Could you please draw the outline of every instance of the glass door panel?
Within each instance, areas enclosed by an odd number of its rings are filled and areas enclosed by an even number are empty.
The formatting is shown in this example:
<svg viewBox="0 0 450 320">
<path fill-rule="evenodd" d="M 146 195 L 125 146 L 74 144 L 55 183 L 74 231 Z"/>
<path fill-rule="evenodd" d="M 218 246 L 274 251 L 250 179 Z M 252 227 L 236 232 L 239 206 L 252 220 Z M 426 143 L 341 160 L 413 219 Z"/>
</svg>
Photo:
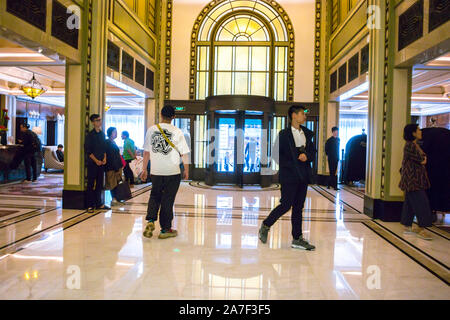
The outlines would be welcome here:
<svg viewBox="0 0 450 320">
<path fill-rule="evenodd" d="M 228 173 L 235 172 L 235 142 L 236 122 L 235 118 L 226 118 L 222 117 L 218 119 L 218 149 L 218 157 L 216 165 L 217 172 L 224 173 Z"/>
<path fill-rule="evenodd" d="M 191 143 L 191 118 L 176 118 L 172 120 L 172 125 L 179 128 L 183 133 L 190 151 L 191 151 L 192 154 Z"/>
<path fill-rule="evenodd" d="M 245 146 L 244 153 L 245 156 L 244 173 L 251 173 L 260 172 L 261 146 L 262 124 L 262 119 L 258 119 L 246 118 L 244 124 L 244 142 Z"/>
</svg>

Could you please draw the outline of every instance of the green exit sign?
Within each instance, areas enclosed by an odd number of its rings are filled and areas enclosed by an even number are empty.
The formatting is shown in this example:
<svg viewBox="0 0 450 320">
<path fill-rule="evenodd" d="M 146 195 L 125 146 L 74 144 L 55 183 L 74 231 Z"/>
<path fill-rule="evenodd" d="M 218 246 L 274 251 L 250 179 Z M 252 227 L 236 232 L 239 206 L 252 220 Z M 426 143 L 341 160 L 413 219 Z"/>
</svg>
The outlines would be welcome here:
<svg viewBox="0 0 450 320">
<path fill-rule="evenodd" d="M 181 106 L 177 106 L 179 107 L 175 107 L 175 111 L 185 111 L 186 108 Z"/>
</svg>

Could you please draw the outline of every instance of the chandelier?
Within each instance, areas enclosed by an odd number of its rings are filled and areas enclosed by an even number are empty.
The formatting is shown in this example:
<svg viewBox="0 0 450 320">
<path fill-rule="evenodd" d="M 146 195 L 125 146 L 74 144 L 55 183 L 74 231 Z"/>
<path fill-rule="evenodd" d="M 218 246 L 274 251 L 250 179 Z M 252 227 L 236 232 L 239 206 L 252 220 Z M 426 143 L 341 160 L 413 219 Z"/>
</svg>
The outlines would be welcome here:
<svg viewBox="0 0 450 320">
<path fill-rule="evenodd" d="M 33 73 L 33 76 L 31 80 L 20 87 L 20 88 L 25 94 L 33 99 L 34 99 L 39 96 L 46 92 L 46 89 L 35 79 L 35 75 Z"/>
</svg>

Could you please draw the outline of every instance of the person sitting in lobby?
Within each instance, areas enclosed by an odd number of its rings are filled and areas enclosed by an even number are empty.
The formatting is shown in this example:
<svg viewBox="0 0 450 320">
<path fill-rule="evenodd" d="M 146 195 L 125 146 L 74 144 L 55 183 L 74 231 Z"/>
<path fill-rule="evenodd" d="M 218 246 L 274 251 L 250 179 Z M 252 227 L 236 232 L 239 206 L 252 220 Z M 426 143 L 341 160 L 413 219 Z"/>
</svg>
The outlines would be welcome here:
<svg viewBox="0 0 450 320">
<path fill-rule="evenodd" d="M 57 157 L 60 162 L 64 162 L 64 158 L 63 145 L 61 144 L 59 144 L 57 148 L 56 153 Z"/>
</svg>

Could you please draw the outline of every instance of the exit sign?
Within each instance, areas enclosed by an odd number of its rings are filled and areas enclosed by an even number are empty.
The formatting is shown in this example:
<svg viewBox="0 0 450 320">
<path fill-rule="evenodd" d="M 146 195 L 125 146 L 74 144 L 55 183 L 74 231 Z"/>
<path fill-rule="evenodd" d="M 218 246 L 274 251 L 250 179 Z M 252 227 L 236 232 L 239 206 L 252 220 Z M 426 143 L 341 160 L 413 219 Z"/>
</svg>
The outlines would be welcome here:
<svg viewBox="0 0 450 320">
<path fill-rule="evenodd" d="M 179 107 L 175 107 L 175 111 L 185 111 L 186 108 L 181 106 L 177 106 Z"/>
</svg>

